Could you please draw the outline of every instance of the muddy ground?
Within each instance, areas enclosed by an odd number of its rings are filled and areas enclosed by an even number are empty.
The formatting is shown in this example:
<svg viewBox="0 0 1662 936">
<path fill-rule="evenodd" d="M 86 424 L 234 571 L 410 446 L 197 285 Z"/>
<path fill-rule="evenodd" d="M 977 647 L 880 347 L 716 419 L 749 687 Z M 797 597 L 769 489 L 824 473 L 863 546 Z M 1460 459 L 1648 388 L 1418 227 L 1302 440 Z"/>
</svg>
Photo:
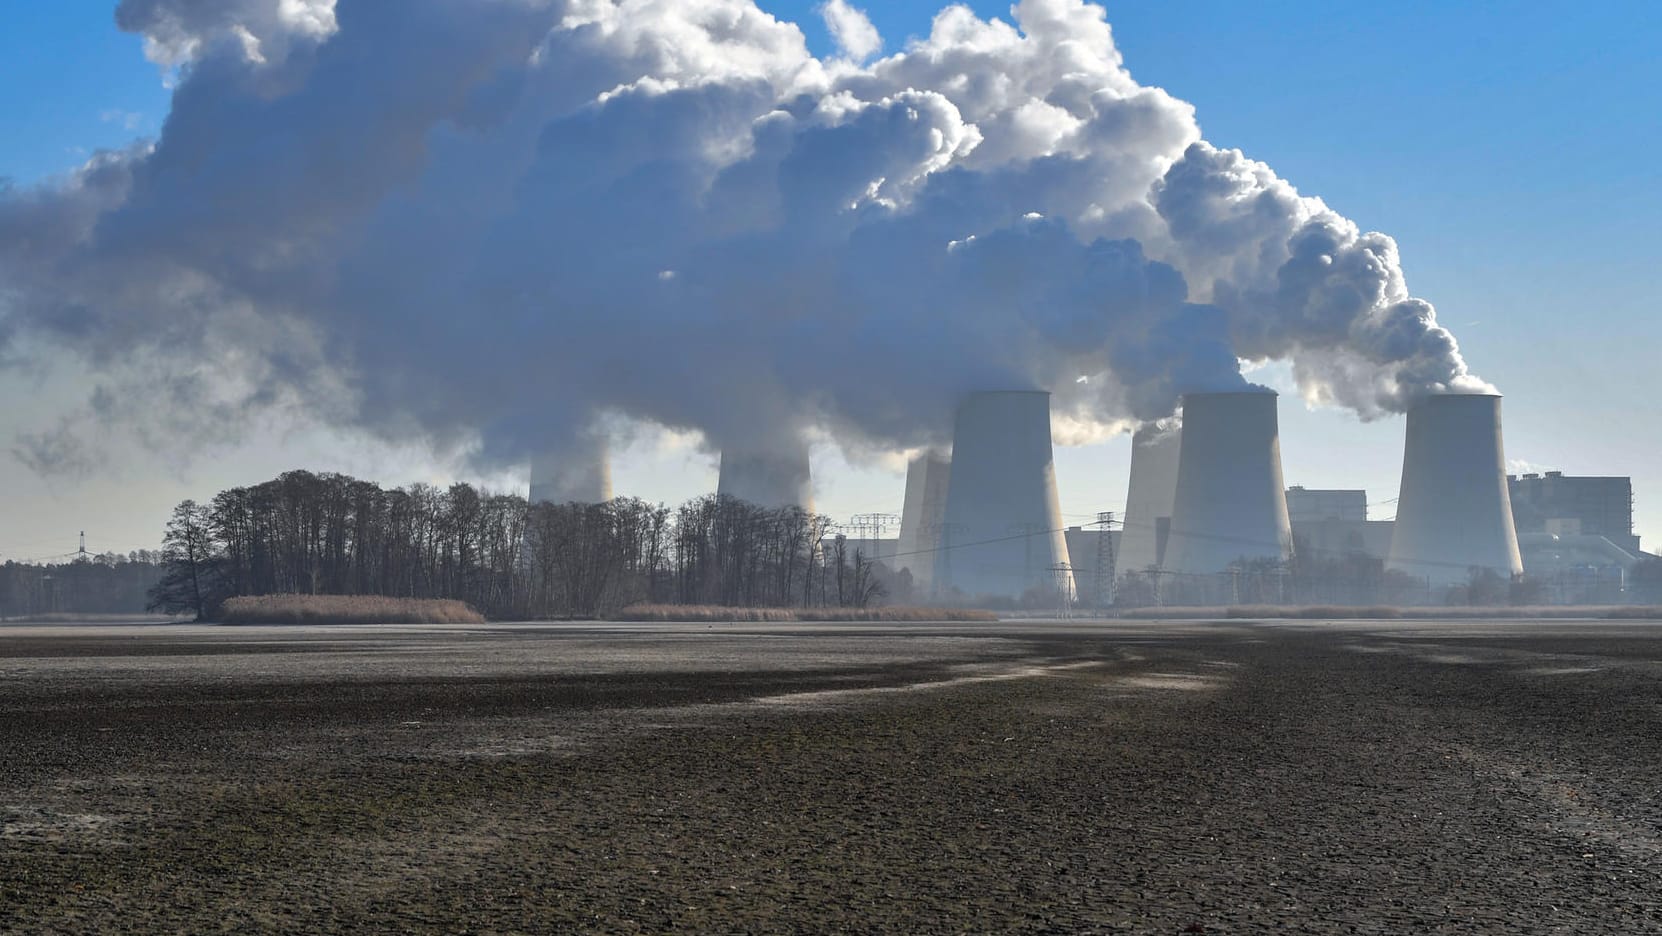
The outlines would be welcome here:
<svg viewBox="0 0 1662 936">
<path fill-rule="evenodd" d="M 988 625 L 815 625 L 293 629 L 57 625 L 0 627 L 0 932 L 627 932 L 1662 933 L 1662 624 L 1098 623 Z"/>
</svg>

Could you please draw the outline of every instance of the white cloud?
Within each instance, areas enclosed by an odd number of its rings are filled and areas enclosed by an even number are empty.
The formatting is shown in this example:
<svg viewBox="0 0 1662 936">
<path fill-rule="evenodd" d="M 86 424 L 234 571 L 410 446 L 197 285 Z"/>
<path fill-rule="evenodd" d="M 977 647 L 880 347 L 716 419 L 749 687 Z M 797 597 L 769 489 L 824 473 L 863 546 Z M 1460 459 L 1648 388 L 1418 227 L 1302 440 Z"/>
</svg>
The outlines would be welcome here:
<svg viewBox="0 0 1662 936">
<path fill-rule="evenodd" d="M 842 55 L 857 63 L 865 62 L 882 50 L 883 43 L 881 36 L 864 11 L 851 5 L 845 0 L 827 0 L 817 8 Z"/>
<path fill-rule="evenodd" d="M 1078 0 L 1022 0 L 1009 24 L 953 5 L 907 50 L 863 65 L 882 45 L 863 13 L 835 0 L 822 9 L 846 58 L 823 63 L 809 54 L 801 31 L 744 0 L 357 0 L 337 15 L 332 0 L 123 0 L 118 17 L 181 67 L 172 113 L 154 146 L 98 157 L 62 186 L 0 194 L 0 360 L 23 335 L 103 368 L 122 362 L 185 411 L 206 398 L 202 426 L 155 409 L 146 439 L 210 436 L 264 408 L 300 408 L 324 423 L 377 440 L 470 454 L 485 471 L 560 447 L 609 414 L 705 435 L 716 445 L 820 427 L 852 451 L 911 448 L 943 441 L 956 398 L 968 389 L 1010 385 L 1052 389 L 1064 438 L 1087 440 L 1171 412 L 1182 392 L 1240 386 L 1239 358 L 1286 361 L 1305 396 L 1372 414 L 1469 379 L 1452 338 L 1408 288 L 1391 238 L 1363 231 L 1245 155 L 1203 143 L 1193 107 L 1126 72 L 1101 7 Z M 75 456 L 74 442 L 35 429 L 34 460 Z"/>
</svg>

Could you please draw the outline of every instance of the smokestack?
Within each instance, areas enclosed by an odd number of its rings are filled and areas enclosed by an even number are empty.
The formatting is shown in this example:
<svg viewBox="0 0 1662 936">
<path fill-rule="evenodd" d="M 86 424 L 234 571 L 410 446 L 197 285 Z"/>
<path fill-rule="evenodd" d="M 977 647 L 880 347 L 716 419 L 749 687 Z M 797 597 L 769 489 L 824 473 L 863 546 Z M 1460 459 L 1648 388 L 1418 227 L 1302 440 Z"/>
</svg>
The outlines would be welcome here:
<svg viewBox="0 0 1662 936">
<path fill-rule="evenodd" d="M 814 508 L 808 446 L 799 442 L 790 452 L 722 451 L 717 493 L 769 509 L 793 506 L 812 512 Z"/>
<path fill-rule="evenodd" d="M 966 596 L 1018 598 L 1031 587 L 1057 585 L 1058 575 L 1051 568 L 1069 561 L 1060 512 L 1052 453 L 1049 393 L 1033 391 L 976 393 L 967 398 L 957 412 L 950 481 L 935 573 L 938 591 L 955 587 Z M 1072 593 L 1071 575 L 1062 581 Z"/>
<path fill-rule="evenodd" d="M 1161 568 L 1167 531 L 1175 502 L 1181 440 L 1181 427 L 1151 423 L 1138 429 L 1134 435 L 1127 504 L 1119 553 L 1116 559 L 1116 576 Z"/>
<path fill-rule="evenodd" d="M 1175 497 L 1164 567 L 1174 572 L 1201 574 L 1220 573 L 1240 559 L 1287 560 L 1291 555 L 1292 541 L 1279 448 L 1277 394 L 1266 390 L 1186 395 L 1183 399 L 1183 422 Z"/>
<path fill-rule="evenodd" d="M 550 454 L 533 459 L 531 464 L 529 498 L 530 503 L 604 503 L 614 498 L 609 461 L 609 448 L 604 438 L 598 438 L 590 451 L 580 456 L 574 453 Z"/>
<path fill-rule="evenodd" d="M 928 594 L 934 583 L 934 569 L 945 517 L 951 463 L 947 457 L 933 452 L 926 452 L 913 458 L 908 465 L 904 502 L 895 566 L 910 570 L 915 588 L 919 594 Z"/>
<path fill-rule="evenodd" d="M 1505 470 L 1500 397 L 1494 394 L 1443 394 L 1428 397 L 1408 412 L 1403 472 L 1388 568 L 1442 585 L 1466 582 L 1472 569 L 1488 569 L 1508 577 L 1523 572 Z"/>
</svg>

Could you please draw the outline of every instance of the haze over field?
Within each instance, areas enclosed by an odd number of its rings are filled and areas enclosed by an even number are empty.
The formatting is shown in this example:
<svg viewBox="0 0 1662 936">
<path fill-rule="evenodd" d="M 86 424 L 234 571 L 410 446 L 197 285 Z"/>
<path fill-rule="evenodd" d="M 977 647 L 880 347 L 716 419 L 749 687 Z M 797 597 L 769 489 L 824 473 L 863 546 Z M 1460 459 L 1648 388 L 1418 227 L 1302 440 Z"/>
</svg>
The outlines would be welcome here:
<svg viewBox="0 0 1662 936">
<path fill-rule="evenodd" d="M 1428 391 L 1482 388 L 1429 302 L 1410 291 L 1392 238 L 1359 227 L 1249 155 L 1207 141 L 1194 109 L 1173 92 L 1139 83 L 1121 57 L 1102 8 L 1073 0 L 1025 0 L 1003 22 L 954 6 L 896 52 L 862 11 L 839 0 L 821 9 L 837 50 L 816 58 L 799 29 L 744 0 L 681 2 L 333 2 L 125 0 L 116 15 L 176 85 L 158 137 L 93 157 L 77 174 L 0 194 L 0 358 L 18 365 L 65 353 L 97 370 L 80 403 L 17 435 L 13 454 L 43 477 L 97 470 L 112 426 L 172 453 L 240 442 L 271 413 L 297 413 L 346 437 L 453 454 L 474 475 L 502 478 L 535 452 L 585 450 L 596 426 L 662 426 L 719 449 L 811 430 L 831 436 L 854 459 L 946 441 L 954 402 L 970 389 L 1035 386 L 1057 393 L 1059 442 L 1088 443 L 1171 413 L 1181 392 L 1246 386 L 1240 363 L 1282 362 L 1306 401 L 1343 407 L 1365 419 L 1400 412 Z"/>
</svg>

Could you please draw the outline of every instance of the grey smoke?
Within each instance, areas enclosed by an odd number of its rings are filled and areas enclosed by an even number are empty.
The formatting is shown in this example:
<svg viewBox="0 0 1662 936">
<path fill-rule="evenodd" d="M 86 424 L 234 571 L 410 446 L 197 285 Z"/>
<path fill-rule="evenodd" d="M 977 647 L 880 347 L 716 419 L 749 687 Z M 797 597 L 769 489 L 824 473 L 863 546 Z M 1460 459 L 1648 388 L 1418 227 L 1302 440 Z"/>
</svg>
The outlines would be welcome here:
<svg viewBox="0 0 1662 936">
<path fill-rule="evenodd" d="M 1190 105 L 1131 79 L 1100 8 L 1077 0 L 1023 0 L 1011 25 L 948 7 L 925 40 L 865 65 L 882 40 L 848 3 L 824 6 L 842 48 L 834 60 L 810 57 L 800 32 L 742 0 L 236 0 L 123 0 L 116 15 L 177 78 L 173 107 L 159 140 L 96 158 L 70 180 L 0 194 L 0 362 L 26 341 L 79 354 L 111 374 L 101 389 L 202 385 L 216 427 L 277 406 L 389 440 L 428 439 L 497 466 L 561 448 L 610 415 L 703 431 L 713 444 L 757 449 L 817 425 L 853 449 L 910 447 L 945 441 L 960 396 L 986 388 L 1053 390 L 1060 422 L 1102 429 L 1171 415 L 1182 393 L 1245 387 L 1237 360 L 1290 360 L 1305 396 L 1372 415 L 1401 411 L 1424 393 L 1479 388 L 1429 304 L 1408 293 L 1392 239 L 1360 229 L 1239 153 L 1204 143 Z M 166 432 L 213 431 L 175 413 Z"/>
</svg>

